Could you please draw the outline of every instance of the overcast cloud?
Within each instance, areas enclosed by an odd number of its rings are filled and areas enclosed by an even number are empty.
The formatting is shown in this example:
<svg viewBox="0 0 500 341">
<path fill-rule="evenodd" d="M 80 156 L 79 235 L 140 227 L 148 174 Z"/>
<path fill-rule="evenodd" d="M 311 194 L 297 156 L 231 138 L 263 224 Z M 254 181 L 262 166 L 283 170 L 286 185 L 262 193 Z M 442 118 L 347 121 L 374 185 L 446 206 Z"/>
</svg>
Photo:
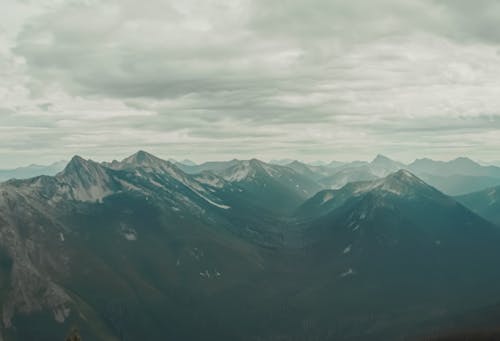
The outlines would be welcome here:
<svg viewBox="0 0 500 341">
<path fill-rule="evenodd" d="M 124 157 L 138 149 L 145 149 L 164 157 L 197 160 L 258 157 L 263 159 L 282 158 L 335 160 L 369 159 L 379 152 L 404 161 L 424 156 L 447 159 L 463 155 L 482 160 L 500 160 L 500 1 L 493 0 L 280 0 L 147 0 L 2 0 L 0 19 L 0 169 L 35 162 L 42 163 L 69 158 L 73 153 L 100 160 Z"/>
</svg>

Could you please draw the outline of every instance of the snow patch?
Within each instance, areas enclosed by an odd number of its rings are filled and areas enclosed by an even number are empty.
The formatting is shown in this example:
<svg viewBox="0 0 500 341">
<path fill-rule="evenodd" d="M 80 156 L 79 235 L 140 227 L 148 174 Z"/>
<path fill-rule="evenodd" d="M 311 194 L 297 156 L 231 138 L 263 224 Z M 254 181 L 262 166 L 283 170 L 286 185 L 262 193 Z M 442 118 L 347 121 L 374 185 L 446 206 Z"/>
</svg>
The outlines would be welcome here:
<svg viewBox="0 0 500 341">
<path fill-rule="evenodd" d="M 357 273 L 351 268 L 348 269 L 348 270 L 340 274 L 341 279 L 342 278 L 355 275 Z"/>
<path fill-rule="evenodd" d="M 224 182 L 219 178 L 213 175 L 209 174 L 204 174 L 194 178 L 199 182 L 209 186 L 217 188 L 221 188 L 224 187 Z"/>
<path fill-rule="evenodd" d="M 122 235 L 124 236 L 126 240 L 131 241 L 136 241 L 137 239 L 137 235 L 134 233 L 129 233 L 127 232 Z"/>
<path fill-rule="evenodd" d="M 137 233 L 135 229 L 127 227 L 126 226 L 122 224 L 121 229 L 122 235 L 126 240 L 131 241 L 136 241 L 137 239 Z"/>
<path fill-rule="evenodd" d="M 207 198 L 203 195 L 199 193 L 197 193 L 199 196 L 212 205 L 213 205 L 220 208 L 225 209 L 227 209 L 225 210 L 232 208 L 229 206 L 217 203 Z"/>
<path fill-rule="evenodd" d="M 333 199 L 334 195 L 332 194 L 334 193 L 328 192 L 324 194 L 322 200 L 321 205 Z"/>
<path fill-rule="evenodd" d="M 65 321 L 69 316 L 71 311 L 70 308 L 64 307 L 65 306 L 58 308 L 57 308 L 53 310 L 54 318 L 58 323 L 64 323 Z"/>
<path fill-rule="evenodd" d="M 248 161 L 244 161 L 234 167 L 230 168 L 230 172 L 227 173 L 229 174 L 225 174 L 224 179 L 231 182 L 239 182 L 247 178 L 251 175 L 251 170 L 252 170 Z"/>
</svg>

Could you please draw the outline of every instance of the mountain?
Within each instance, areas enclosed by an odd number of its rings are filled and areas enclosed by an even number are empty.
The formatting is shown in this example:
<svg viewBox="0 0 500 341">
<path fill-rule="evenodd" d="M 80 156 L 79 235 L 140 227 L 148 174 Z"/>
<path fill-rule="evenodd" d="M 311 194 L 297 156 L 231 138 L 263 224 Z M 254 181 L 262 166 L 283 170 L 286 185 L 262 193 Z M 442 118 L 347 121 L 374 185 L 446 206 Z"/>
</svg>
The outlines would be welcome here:
<svg viewBox="0 0 500 341">
<path fill-rule="evenodd" d="M 447 194 L 455 196 L 464 194 L 489 188 L 500 184 L 500 168 L 493 166 L 484 166 L 467 158 L 462 157 L 449 161 L 436 161 L 429 159 L 418 159 L 406 167 L 429 183 Z"/>
<path fill-rule="evenodd" d="M 40 165 L 33 165 L 11 169 L 6 169 L 0 170 L 0 182 L 3 181 L 16 178 L 17 179 L 25 179 L 37 176 L 44 175 L 54 175 L 63 170 L 67 162 L 65 161 L 60 161 L 46 166 Z"/>
<path fill-rule="evenodd" d="M 337 190 L 324 190 L 313 180 L 290 167 L 267 164 L 258 160 L 236 161 L 228 168 L 188 174 L 173 163 L 140 151 L 120 161 L 102 164 L 75 156 L 60 174 L 23 180 L 13 180 L 0 184 L 0 270 L 1 338 L 7 341 L 34 340 L 62 340 L 73 327 L 77 327 L 84 340 L 247 340 L 399 340 L 446 327 L 450 318 L 471 311 L 479 311 L 500 300 L 499 229 L 409 172 L 402 170 L 372 181 L 350 183 Z M 298 206 L 294 215 L 287 214 Z"/>
<path fill-rule="evenodd" d="M 183 165 L 191 166 L 195 166 L 198 164 L 194 162 L 193 161 L 188 159 L 185 159 L 183 160 L 177 163 L 179 163 Z"/>
<path fill-rule="evenodd" d="M 342 166 L 346 163 L 343 162 L 337 161 L 332 161 L 326 166 L 333 168 L 337 168 Z"/>
<path fill-rule="evenodd" d="M 346 184 L 351 182 L 373 180 L 387 175 L 400 169 L 404 169 L 406 165 L 379 154 L 370 162 L 356 161 L 344 164 L 334 168 L 332 173 L 331 171 L 329 175 L 325 175 L 322 179 L 318 180 L 324 187 L 330 189 L 341 188 Z"/>
<path fill-rule="evenodd" d="M 500 178 L 484 176 L 454 175 L 439 175 L 421 174 L 420 176 L 423 180 L 447 194 L 453 196 L 457 196 L 478 191 L 496 186 L 500 184 Z"/>
<path fill-rule="evenodd" d="M 385 178 L 369 181 L 352 182 L 347 184 L 341 188 L 336 190 L 324 190 L 319 192 L 313 197 L 306 201 L 302 206 L 298 208 L 299 215 L 317 217 L 325 215 L 331 212 L 332 210 L 340 207 L 350 200 L 363 197 L 368 194 L 373 195 L 379 195 L 381 203 L 387 195 L 402 197 L 406 199 L 412 199 L 420 195 L 425 195 L 430 198 L 437 198 L 441 199 L 446 198 L 446 196 L 424 182 L 408 171 L 401 170 L 391 174 Z"/>
<path fill-rule="evenodd" d="M 341 167 L 340 169 L 336 169 L 336 171 L 333 175 L 327 176 L 319 180 L 319 182 L 324 188 L 333 189 L 340 188 L 351 182 L 365 181 L 369 180 L 373 180 L 379 178 L 372 171 L 371 167 L 368 165 L 361 165 L 363 166 L 349 167 Z"/>
<path fill-rule="evenodd" d="M 180 171 L 175 165 L 145 152 L 139 152 L 123 160 L 104 165 L 75 156 L 63 171 L 54 177 L 43 176 L 27 180 L 13 180 L 0 185 L 0 270 L 2 274 L 0 284 L 3 324 L 0 333 L 6 340 L 40 339 L 45 340 L 62 339 L 71 325 L 78 324 L 85 339 L 98 340 L 138 339 L 147 334 L 150 340 L 161 340 L 165 337 L 177 339 L 197 339 L 208 331 L 213 339 L 223 338 L 230 328 L 209 327 L 211 319 L 221 320 L 220 313 L 208 313 L 216 302 L 229 302 L 232 286 L 250 289 L 254 286 L 244 278 L 261 270 L 263 260 L 258 247 L 245 241 L 232 231 L 234 224 L 229 213 L 232 209 L 213 193 L 213 186 Z M 198 314 L 208 316 L 199 323 L 184 325 Z"/>
<path fill-rule="evenodd" d="M 290 159 L 274 159 L 269 161 L 269 164 L 278 165 L 284 166 L 289 164 L 295 161 L 296 160 Z"/>
<path fill-rule="evenodd" d="M 398 162 L 380 154 L 371 161 L 370 165 L 371 173 L 378 177 L 382 177 L 386 176 L 391 173 L 395 172 L 401 169 L 405 169 L 407 166 L 402 163 Z"/>
<path fill-rule="evenodd" d="M 487 306 L 491 300 L 488 296 L 498 297 L 491 284 L 500 282 L 500 272 L 495 265 L 500 253 L 496 248 L 500 239 L 499 229 L 407 171 L 401 170 L 383 179 L 349 184 L 341 189 L 323 191 L 307 201 L 297 210 L 296 215 L 303 222 L 304 230 L 303 239 L 309 253 L 315 254 L 318 264 L 324 264 L 324 270 L 337 276 L 338 282 L 318 284 L 315 295 L 325 298 L 314 307 L 319 310 L 337 306 L 329 309 L 332 319 L 349 311 L 361 321 L 372 313 L 376 316 L 386 309 L 393 312 L 385 322 L 379 321 L 382 325 L 407 324 L 407 330 L 412 336 L 422 333 L 423 329 L 410 325 L 418 321 L 417 325 L 438 316 L 442 317 L 479 306 Z M 352 339 L 384 339 L 381 326 L 380 334 L 374 328 L 372 337 L 357 336 Z M 458 302 L 456 297 L 462 297 L 464 301 Z M 387 340 L 396 337 L 384 335 Z M 342 302 L 341 295 L 348 297 Z M 396 339 L 407 339 L 401 335 Z"/>
<path fill-rule="evenodd" d="M 316 181 L 329 176 L 336 173 L 338 171 L 327 166 L 315 166 L 297 161 L 293 161 L 292 163 L 285 165 L 290 168 L 291 168 L 297 172 Z"/>
<path fill-rule="evenodd" d="M 496 187 L 456 197 L 456 201 L 457 200 L 473 211 L 496 224 L 500 224 L 500 187 Z"/>
<path fill-rule="evenodd" d="M 280 213 L 285 214 L 296 208 L 302 201 L 316 193 L 322 187 L 307 175 L 299 172 L 290 167 L 268 164 L 253 158 L 252 160 L 240 161 L 232 166 L 216 173 L 226 181 L 236 185 L 243 190 L 247 198 L 252 198 L 255 204 Z"/>
<path fill-rule="evenodd" d="M 328 166 L 328 163 L 324 161 L 318 160 L 314 160 L 316 161 L 312 161 L 308 162 L 309 165 L 314 166 Z"/>
<path fill-rule="evenodd" d="M 457 175 L 478 176 L 482 176 L 500 178 L 500 167 L 492 166 L 483 166 L 468 158 L 462 157 L 449 161 L 436 161 L 429 159 L 418 159 L 409 165 L 408 164 L 408 169 L 416 173 L 423 174 L 442 175 Z"/>
<path fill-rule="evenodd" d="M 230 167 L 238 163 L 238 160 L 233 159 L 229 161 L 213 161 L 207 162 L 197 165 L 193 165 L 178 163 L 177 167 L 183 171 L 189 174 L 195 174 L 200 173 L 204 171 L 210 171 L 214 172 L 221 171 Z"/>
</svg>

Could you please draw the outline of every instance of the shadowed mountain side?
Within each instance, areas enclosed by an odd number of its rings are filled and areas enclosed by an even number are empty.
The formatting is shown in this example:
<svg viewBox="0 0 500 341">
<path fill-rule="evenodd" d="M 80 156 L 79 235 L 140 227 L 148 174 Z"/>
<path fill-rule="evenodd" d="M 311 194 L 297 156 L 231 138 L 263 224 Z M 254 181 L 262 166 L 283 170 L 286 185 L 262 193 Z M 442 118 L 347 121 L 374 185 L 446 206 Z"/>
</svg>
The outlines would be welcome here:
<svg viewBox="0 0 500 341">
<path fill-rule="evenodd" d="M 9 341 L 32 339 L 51 340 L 64 338 L 71 326 L 78 326 L 83 338 L 94 340 L 140 340 L 147 334 L 148 340 L 277 340 L 376 340 L 399 339 L 415 334 L 424 323 L 482 307 L 492 300 L 500 301 L 499 236 L 498 229 L 407 171 L 398 171 L 382 179 L 348 184 L 341 189 L 314 194 L 316 184 L 291 168 L 265 164 L 257 160 L 243 161 L 219 173 L 186 174 L 175 165 L 144 152 L 139 152 L 128 158 L 108 164 L 101 164 L 75 157 L 58 176 L 11 181 L 0 185 L 0 291 L 3 308 L 2 336 Z M 291 218 L 285 212 L 312 195 Z"/>
</svg>

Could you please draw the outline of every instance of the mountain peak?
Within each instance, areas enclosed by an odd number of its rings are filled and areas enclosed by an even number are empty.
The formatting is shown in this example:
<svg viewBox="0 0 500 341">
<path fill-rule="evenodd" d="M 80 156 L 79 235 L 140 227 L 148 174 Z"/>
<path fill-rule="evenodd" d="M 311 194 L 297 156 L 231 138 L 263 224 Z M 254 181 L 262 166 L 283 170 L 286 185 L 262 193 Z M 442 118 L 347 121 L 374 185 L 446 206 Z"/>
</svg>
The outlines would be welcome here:
<svg viewBox="0 0 500 341">
<path fill-rule="evenodd" d="M 384 178 L 369 181 L 351 182 L 339 189 L 335 190 L 326 190 L 319 192 L 308 200 L 297 210 L 297 214 L 305 216 L 315 215 L 319 212 L 328 212 L 343 205 L 348 201 L 355 198 L 366 198 L 375 206 L 379 207 L 389 203 L 401 200 L 413 200 L 416 198 L 422 199 L 423 198 L 442 201 L 446 196 L 420 179 L 408 170 L 402 169 L 388 175 Z"/>
<path fill-rule="evenodd" d="M 393 160 L 388 157 L 381 154 L 378 154 L 371 162 L 372 166 L 373 164 L 388 165 L 399 164 L 399 162 Z"/>
<path fill-rule="evenodd" d="M 287 169 L 287 167 L 276 165 L 271 165 L 264 162 L 260 160 L 254 158 L 254 159 L 239 161 L 234 165 L 226 169 L 222 174 L 223 178 L 228 181 L 235 181 L 237 182 L 252 178 L 253 178 L 258 174 L 265 174 L 269 176 L 273 177 L 278 174 L 280 169 Z"/>
<path fill-rule="evenodd" d="M 295 160 L 290 163 L 286 165 L 288 166 L 306 166 L 306 164 L 300 161 L 296 160 Z"/>
<path fill-rule="evenodd" d="M 421 180 L 415 175 L 409 171 L 405 169 L 401 169 L 387 176 L 386 179 L 396 179 L 402 181 L 407 181 L 423 183 L 423 181 Z"/>
<path fill-rule="evenodd" d="M 384 178 L 371 181 L 352 183 L 346 185 L 343 189 L 358 195 L 373 191 L 391 193 L 400 196 L 412 196 L 418 193 L 435 193 L 438 191 L 407 170 L 402 169 L 390 174 Z"/>
<path fill-rule="evenodd" d="M 386 161 L 392 161 L 392 160 L 384 155 L 380 154 L 377 154 L 375 158 L 371 161 L 373 162 Z"/>
<path fill-rule="evenodd" d="M 173 165 L 171 162 L 161 159 L 143 150 L 139 150 L 139 151 L 132 155 L 124 159 L 119 163 L 118 167 L 121 168 L 139 167 L 156 168 L 162 168 L 166 166 L 172 167 Z"/>
<path fill-rule="evenodd" d="M 463 166 L 480 166 L 480 165 L 471 159 L 466 157 L 459 157 L 450 161 L 450 163 L 455 164 L 457 164 Z"/>
<path fill-rule="evenodd" d="M 62 173 L 68 174 L 74 172 L 80 172 L 83 170 L 88 170 L 90 167 L 95 166 L 95 162 L 91 160 L 86 160 L 78 155 L 74 155 L 76 156 L 73 156 L 69 163 L 67 164 Z"/>
<path fill-rule="evenodd" d="M 255 158 L 249 160 L 249 164 L 252 166 L 260 166 L 265 163 Z"/>
<path fill-rule="evenodd" d="M 86 160 L 79 156 L 74 156 L 63 171 L 56 176 L 65 186 L 68 186 L 68 190 L 72 199 L 83 201 L 95 201 L 101 200 L 106 196 L 112 192 L 112 181 L 105 167 L 91 160 Z"/>
<path fill-rule="evenodd" d="M 184 165 L 191 166 L 196 166 L 197 164 L 197 163 L 189 159 L 185 159 L 177 163 L 180 163 Z"/>
<path fill-rule="evenodd" d="M 405 169 L 401 169 L 387 176 L 386 178 L 379 180 L 379 185 L 375 187 L 383 191 L 390 192 L 397 195 L 414 195 L 418 193 L 434 193 L 439 192 L 427 184 L 415 175 L 409 171 Z"/>
<path fill-rule="evenodd" d="M 78 155 L 74 155 L 68 164 L 69 165 L 73 163 L 74 164 L 78 164 L 86 162 L 86 160 L 80 156 Z"/>
<path fill-rule="evenodd" d="M 129 163 L 131 163 L 142 164 L 151 162 L 153 160 L 157 160 L 158 158 L 151 154 L 142 150 L 139 150 L 139 151 L 132 155 L 124 159 L 122 162 Z"/>
</svg>

